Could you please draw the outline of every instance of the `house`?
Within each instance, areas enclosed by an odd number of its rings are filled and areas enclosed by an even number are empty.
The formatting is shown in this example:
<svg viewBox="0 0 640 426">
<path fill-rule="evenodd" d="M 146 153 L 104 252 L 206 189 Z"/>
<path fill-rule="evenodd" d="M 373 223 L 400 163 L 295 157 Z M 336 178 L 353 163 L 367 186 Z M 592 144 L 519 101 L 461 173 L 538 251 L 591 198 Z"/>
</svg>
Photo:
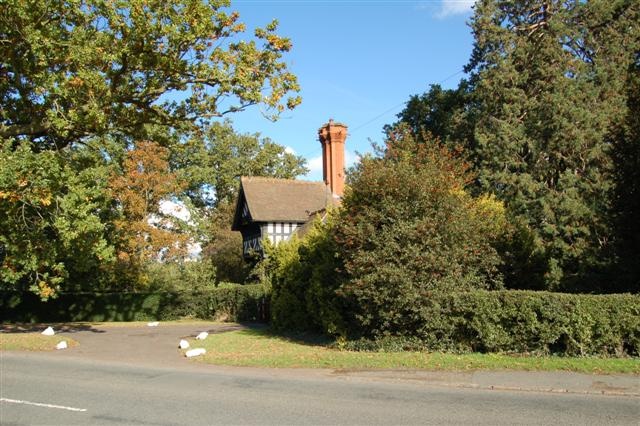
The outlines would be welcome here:
<svg viewBox="0 0 640 426">
<path fill-rule="evenodd" d="M 330 120 L 318 130 L 319 140 L 322 146 L 323 170 L 323 182 L 318 182 L 260 177 L 241 177 L 241 184 L 232 226 L 232 230 L 241 232 L 243 239 L 243 252 L 246 259 L 254 253 L 262 254 L 262 240 L 267 239 L 274 244 L 287 240 L 293 235 L 303 229 L 303 225 L 328 208 L 338 203 L 344 192 L 345 159 L 344 146 L 347 135 L 347 126 Z"/>
</svg>

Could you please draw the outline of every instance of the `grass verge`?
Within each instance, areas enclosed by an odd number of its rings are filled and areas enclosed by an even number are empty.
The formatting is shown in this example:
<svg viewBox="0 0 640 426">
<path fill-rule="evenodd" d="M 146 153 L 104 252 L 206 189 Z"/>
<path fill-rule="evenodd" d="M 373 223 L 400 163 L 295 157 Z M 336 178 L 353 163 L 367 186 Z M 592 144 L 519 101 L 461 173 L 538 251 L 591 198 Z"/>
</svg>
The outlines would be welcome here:
<svg viewBox="0 0 640 426">
<path fill-rule="evenodd" d="M 298 340 L 275 335 L 266 330 L 242 330 L 232 332 L 210 335 L 205 341 L 191 341 L 192 348 L 202 347 L 208 350 L 206 354 L 196 360 L 217 365 L 288 368 L 370 369 L 414 369 L 442 371 L 503 370 L 538 371 L 555 371 L 560 370 L 595 374 L 612 374 L 617 373 L 640 374 L 640 358 L 615 358 L 536 356 L 473 353 L 469 354 L 432 353 L 424 352 L 360 352 L 342 351 L 327 347 L 328 342 L 317 339 Z"/>
<path fill-rule="evenodd" d="M 46 351 L 55 350 L 56 345 L 64 339 L 67 343 L 68 347 L 73 347 L 79 345 L 76 341 L 66 336 L 45 336 L 38 333 L 0 333 L 0 351 L 6 350 L 17 351 Z"/>
</svg>

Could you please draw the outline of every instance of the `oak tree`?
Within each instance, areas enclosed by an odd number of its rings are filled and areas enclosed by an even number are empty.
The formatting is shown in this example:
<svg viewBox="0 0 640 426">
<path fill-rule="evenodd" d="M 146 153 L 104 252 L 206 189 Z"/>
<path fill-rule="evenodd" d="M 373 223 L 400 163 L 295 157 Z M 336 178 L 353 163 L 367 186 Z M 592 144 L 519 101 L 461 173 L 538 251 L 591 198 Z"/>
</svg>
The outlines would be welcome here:
<svg viewBox="0 0 640 426">
<path fill-rule="evenodd" d="M 228 11 L 228 0 L 8 0 L 3 2 L 0 26 L 0 137 L 15 142 L 28 140 L 36 150 L 59 149 L 89 136 L 118 132 L 143 138 L 145 126 L 151 124 L 176 127 L 189 126 L 258 104 L 264 105 L 266 116 L 274 119 L 286 108 L 294 108 L 300 101 L 296 77 L 289 72 L 281 56 L 291 48 L 291 41 L 276 34 L 277 22 L 273 21 L 264 28 L 255 30 L 255 40 L 243 36 L 245 28 L 237 13 Z"/>
</svg>

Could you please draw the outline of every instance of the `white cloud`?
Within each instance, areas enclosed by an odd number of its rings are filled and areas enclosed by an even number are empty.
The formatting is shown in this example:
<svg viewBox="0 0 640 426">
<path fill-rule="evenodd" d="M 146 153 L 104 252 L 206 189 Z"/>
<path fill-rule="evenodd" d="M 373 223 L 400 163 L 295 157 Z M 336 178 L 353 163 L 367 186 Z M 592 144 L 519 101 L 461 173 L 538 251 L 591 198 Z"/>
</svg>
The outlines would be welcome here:
<svg viewBox="0 0 640 426">
<path fill-rule="evenodd" d="M 160 214 L 167 216 L 171 216 L 184 222 L 193 227 L 195 224 L 191 219 L 191 214 L 188 208 L 183 203 L 169 200 L 161 200 L 159 206 Z M 192 240 L 186 243 L 187 253 L 186 261 L 193 261 L 199 259 L 202 248 L 201 243 L 192 239 Z M 168 229 L 174 229 L 176 225 L 170 219 L 161 217 L 157 215 L 151 214 L 147 221 L 150 225 L 157 226 L 162 226 Z M 158 254 L 158 260 L 161 261 L 164 253 L 168 248 L 162 248 Z"/>
<path fill-rule="evenodd" d="M 450 16 L 468 13 L 472 11 L 472 8 L 475 3 L 475 0 L 442 0 L 441 5 L 439 10 L 436 14 L 436 17 L 442 19 Z"/>
<path fill-rule="evenodd" d="M 295 150 L 292 148 L 288 146 L 286 146 L 284 150 L 284 152 L 288 154 L 295 155 Z"/>
<path fill-rule="evenodd" d="M 175 217 L 185 222 L 189 222 L 191 215 L 188 209 L 182 204 L 177 203 L 169 200 L 161 200 L 159 208 L 161 213 L 166 215 L 170 215 Z"/>
<path fill-rule="evenodd" d="M 345 157 L 346 168 L 348 168 L 361 161 L 361 156 L 346 150 L 345 155 L 346 159 Z"/>
<path fill-rule="evenodd" d="M 306 175 L 311 175 L 317 173 L 322 175 L 323 169 L 323 158 L 321 154 L 320 156 L 314 157 L 308 160 L 307 165 L 309 169 L 309 173 Z M 354 153 L 347 150 L 345 150 L 345 168 L 348 168 L 352 166 L 357 162 L 360 161 L 360 157 Z"/>
<path fill-rule="evenodd" d="M 308 160 L 307 165 L 309 172 L 308 174 L 318 173 L 322 173 L 323 169 L 323 158 L 321 154 L 320 156 L 314 157 Z"/>
</svg>

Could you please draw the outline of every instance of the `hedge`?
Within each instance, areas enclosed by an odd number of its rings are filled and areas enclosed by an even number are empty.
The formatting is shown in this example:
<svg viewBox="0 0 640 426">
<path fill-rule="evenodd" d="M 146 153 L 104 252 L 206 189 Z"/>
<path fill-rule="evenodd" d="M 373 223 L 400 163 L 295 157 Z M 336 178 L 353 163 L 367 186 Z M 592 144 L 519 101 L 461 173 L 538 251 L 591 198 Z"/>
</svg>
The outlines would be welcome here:
<svg viewBox="0 0 640 426">
<path fill-rule="evenodd" d="M 463 352 L 506 352 L 575 355 L 636 356 L 640 353 L 640 295 L 623 294 L 613 295 L 583 295 L 528 291 L 479 291 L 442 294 L 425 294 L 420 309 L 421 325 L 415 330 L 409 330 L 402 336 L 379 336 L 374 341 L 366 340 L 347 342 L 346 349 L 365 349 L 400 350 L 417 348 Z"/>
<path fill-rule="evenodd" d="M 269 296 L 262 285 L 249 285 L 227 284 L 222 287 L 200 292 L 127 293 L 63 293 L 57 298 L 43 303 L 34 293 L 5 291 L 0 292 L 0 321 L 33 323 L 40 322 L 92 321 L 128 321 L 169 320 L 182 318 L 221 319 L 232 321 L 267 321 L 269 317 L 268 306 Z"/>
</svg>

